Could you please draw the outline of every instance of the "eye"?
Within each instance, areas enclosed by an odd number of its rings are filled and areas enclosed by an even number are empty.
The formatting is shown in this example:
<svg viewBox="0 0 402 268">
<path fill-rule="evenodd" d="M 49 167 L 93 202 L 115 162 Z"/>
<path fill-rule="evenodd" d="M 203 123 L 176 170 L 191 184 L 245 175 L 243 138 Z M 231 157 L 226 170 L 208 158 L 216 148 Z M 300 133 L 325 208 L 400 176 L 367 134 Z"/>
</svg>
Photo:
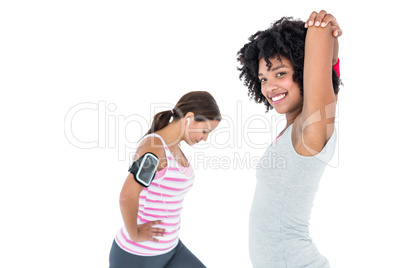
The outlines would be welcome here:
<svg viewBox="0 0 402 268">
<path fill-rule="evenodd" d="M 281 77 L 287 73 L 284 72 L 280 72 L 276 74 L 277 79 L 278 78 Z"/>
<path fill-rule="evenodd" d="M 266 82 L 268 80 L 266 78 L 262 78 L 261 80 L 260 78 L 260 83 Z"/>
</svg>

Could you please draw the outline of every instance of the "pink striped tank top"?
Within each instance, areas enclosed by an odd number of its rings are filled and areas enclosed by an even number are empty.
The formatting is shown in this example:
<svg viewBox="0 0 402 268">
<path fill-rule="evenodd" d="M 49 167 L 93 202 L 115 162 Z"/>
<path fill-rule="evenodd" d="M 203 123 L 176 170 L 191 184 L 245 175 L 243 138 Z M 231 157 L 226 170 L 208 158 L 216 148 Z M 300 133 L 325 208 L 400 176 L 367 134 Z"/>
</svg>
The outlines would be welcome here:
<svg viewBox="0 0 402 268">
<path fill-rule="evenodd" d="M 144 137 L 138 144 L 147 137 L 152 136 L 158 137 L 162 141 L 167 159 L 167 166 L 163 169 L 157 172 L 154 179 L 149 187 L 142 190 L 139 197 L 139 205 L 137 219 L 138 225 L 157 220 L 162 220 L 162 223 L 152 227 L 165 229 L 165 235 L 156 237 L 160 242 L 149 241 L 135 242 L 130 239 L 125 226 L 122 227 L 115 238 L 116 243 L 124 250 L 133 254 L 145 256 L 154 256 L 166 253 L 173 249 L 179 242 L 180 216 L 182 210 L 184 197 L 194 183 L 194 173 L 192 167 L 184 167 L 177 163 L 164 141 L 159 135 L 153 133 Z"/>
</svg>

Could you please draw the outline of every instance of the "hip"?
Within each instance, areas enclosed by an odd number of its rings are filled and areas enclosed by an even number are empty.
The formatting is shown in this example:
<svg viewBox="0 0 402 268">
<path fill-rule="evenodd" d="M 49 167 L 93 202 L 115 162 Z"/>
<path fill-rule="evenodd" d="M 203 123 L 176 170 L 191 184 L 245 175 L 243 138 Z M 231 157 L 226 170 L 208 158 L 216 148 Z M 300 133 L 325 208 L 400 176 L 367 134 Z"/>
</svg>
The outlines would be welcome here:
<svg viewBox="0 0 402 268">
<path fill-rule="evenodd" d="M 327 259 L 321 255 L 317 248 L 311 239 L 295 239 L 281 240 L 280 234 L 274 237 L 270 236 L 268 237 L 251 233 L 250 232 L 249 243 L 249 247 L 250 257 L 254 268 L 262 267 L 289 268 L 298 268 L 302 267 L 315 268 L 328 268 L 330 267 Z"/>
<path fill-rule="evenodd" d="M 187 249 L 185 245 L 179 240 L 177 245 L 170 251 L 164 254 L 159 255 L 155 256 L 142 256 L 130 253 L 122 249 L 116 242 L 114 239 L 110 253 L 109 258 L 109 268 L 136 268 L 134 267 L 143 268 L 179 268 L 183 267 L 202 268 L 206 268 L 199 259 Z"/>
<path fill-rule="evenodd" d="M 157 237 L 159 242 L 150 241 L 136 242 L 130 239 L 130 237 L 124 225 L 117 234 L 115 238 L 115 241 L 120 248 L 128 253 L 137 255 L 142 256 L 154 256 L 161 255 L 167 253 L 176 247 L 179 242 L 178 231 L 171 234 L 167 234 L 162 237 Z"/>
</svg>

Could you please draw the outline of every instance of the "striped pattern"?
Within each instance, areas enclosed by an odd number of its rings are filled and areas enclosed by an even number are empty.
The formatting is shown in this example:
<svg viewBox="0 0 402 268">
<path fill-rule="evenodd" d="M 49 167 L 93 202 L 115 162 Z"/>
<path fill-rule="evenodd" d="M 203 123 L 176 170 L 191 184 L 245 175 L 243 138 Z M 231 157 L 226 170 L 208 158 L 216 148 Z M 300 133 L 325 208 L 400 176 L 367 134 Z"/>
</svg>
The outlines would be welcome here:
<svg viewBox="0 0 402 268">
<path fill-rule="evenodd" d="M 167 253 L 177 245 L 179 238 L 180 221 L 181 221 L 180 215 L 182 210 L 184 197 L 191 188 L 194 182 L 194 173 L 192 167 L 183 167 L 175 161 L 170 151 L 163 140 L 159 135 L 153 133 L 145 137 L 154 136 L 159 138 L 163 142 L 167 159 L 167 166 L 163 169 L 157 172 L 153 181 L 148 188 L 144 188 L 139 197 L 139 205 L 137 219 L 137 224 L 143 224 L 150 221 L 162 220 L 162 223 L 153 227 L 165 228 L 165 236 L 156 238 L 160 240 L 159 243 L 151 241 L 137 242 L 130 240 L 128 233 L 124 225 L 115 237 L 116 243 L 124 250 L 133 254 L 145 256 L 153 256 Z"/>
</svg>

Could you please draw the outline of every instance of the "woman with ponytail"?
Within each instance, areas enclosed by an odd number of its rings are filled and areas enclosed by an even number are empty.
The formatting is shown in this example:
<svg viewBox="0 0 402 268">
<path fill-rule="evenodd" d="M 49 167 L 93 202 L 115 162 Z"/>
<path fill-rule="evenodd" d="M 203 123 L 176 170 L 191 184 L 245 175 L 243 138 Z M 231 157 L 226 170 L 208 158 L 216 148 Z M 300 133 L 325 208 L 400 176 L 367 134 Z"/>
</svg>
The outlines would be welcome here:
<svg viewBox="0 0 402 268">
<path fill-rule="evenodd" d="M 210 132 L 216 128 L 221 119 L 220 112 L 215 100 L 208 92 L 196 91 L 185 94 L 178 102 L 173 109 L 161 112 L 155 115 L 150 129 L 140 141 L 134 158 L 134 162 L 146 153 L 150 152 L 157 156 L 159 161 L 156 173 L 149 187 L 145 187 L 136 181 L 133 174 L 129 172 L 120 194 L 120 206 L 124 224 L 114 239 L 109 258 L 110 268 L 147 267 L 156 268 L 168 267 L 173 268 L 190 267 L 194 268 L 205 267 L 184 245 L 179 239 L 180 217 L 184 197 L 194 183 L 194 174 L 192 168 L 180 148 L 180 142 L 184 141 L 191 146 L 202 140 L 206 141 Z"/>
</svg>

